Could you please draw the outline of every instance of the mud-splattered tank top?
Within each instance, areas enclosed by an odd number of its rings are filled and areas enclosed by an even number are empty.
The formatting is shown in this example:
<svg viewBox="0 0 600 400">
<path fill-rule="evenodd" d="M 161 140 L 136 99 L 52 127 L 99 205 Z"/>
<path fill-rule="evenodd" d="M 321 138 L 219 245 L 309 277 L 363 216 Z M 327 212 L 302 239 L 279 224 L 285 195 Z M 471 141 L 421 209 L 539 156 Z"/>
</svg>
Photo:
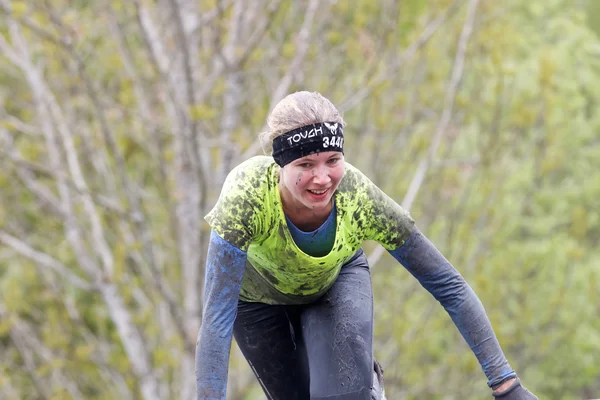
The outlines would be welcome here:
<svg viewBox="0 0 600 400">
<path fill-rule="evenodd" d="M 279 167 L 270 156 L 258 156 L 245 161 L 230 172 L 224 184 L 219 198 L 215 206 L 205 218 L 215 232 L 230 243 L 247 252 L 248 257 L 240 294 L 240 300 L 277 304 L 303 304 L 311 302 L 326 292 L 334 282 L 341 268 L 354 254 L 365 240 L 375 240 L 390 251 L 401 246 L 414 229 L 414 221 L 404 209 L 384 193 L 360 171 L 346 162 L 344 175 L 334 195 L 337 212 L 335 241 L 332 250 L 324 257 L 312 257 L 298 248 L 291 235 L 283 212 L 278 184 Z"/>
</svg>

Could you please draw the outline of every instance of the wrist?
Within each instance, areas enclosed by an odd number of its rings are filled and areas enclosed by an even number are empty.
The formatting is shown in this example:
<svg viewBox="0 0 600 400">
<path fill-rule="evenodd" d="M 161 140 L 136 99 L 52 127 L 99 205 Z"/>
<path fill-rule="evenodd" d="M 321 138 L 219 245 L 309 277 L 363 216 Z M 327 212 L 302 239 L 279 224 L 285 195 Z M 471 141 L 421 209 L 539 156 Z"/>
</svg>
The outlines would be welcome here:
<svg viewBox="0 0 600 400">
<path fill-rule="evenodd" d="M 494 393 L 498 393 L 503 392 L 503 391 L 508 389 L 513 384 L 516 379 L 517 378 L 512 378 L 504 382 L 493 390 Z"/>
</svg>

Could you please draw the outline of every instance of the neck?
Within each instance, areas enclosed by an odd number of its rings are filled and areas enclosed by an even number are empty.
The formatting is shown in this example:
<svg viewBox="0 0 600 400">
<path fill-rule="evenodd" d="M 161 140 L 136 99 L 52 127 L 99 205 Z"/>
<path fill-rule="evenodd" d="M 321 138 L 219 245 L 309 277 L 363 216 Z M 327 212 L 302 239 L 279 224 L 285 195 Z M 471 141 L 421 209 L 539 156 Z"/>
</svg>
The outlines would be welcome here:
<svg viewBox="0 0 600 400">
<path fill-rule="evenodd" d="M 316 209 L 309 208 L 295 200 L 283 183 L 280 180 L 279 185 L 280 196 L 284 213 L 299 229 L 306 231 L 311 231 L 318 228 L 326 221 L 332 210 L 333 196 L 325 207 Z"/>
</svg>

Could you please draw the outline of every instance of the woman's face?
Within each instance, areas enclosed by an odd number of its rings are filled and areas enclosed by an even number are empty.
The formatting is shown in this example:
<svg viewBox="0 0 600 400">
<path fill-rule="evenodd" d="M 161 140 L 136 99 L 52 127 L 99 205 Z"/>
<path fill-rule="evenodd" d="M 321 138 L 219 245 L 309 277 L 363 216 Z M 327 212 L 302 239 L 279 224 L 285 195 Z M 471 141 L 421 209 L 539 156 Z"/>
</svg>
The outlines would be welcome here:
<svg viewBox="0 0 600 400">
<path fill-rule="evenodd" d="M 313 154 L 300 158 L 284 166 L 281 170 L 281 180 L 284 187 L 290 194 L 295 206 L 301 208 L 305 207 L 314 210 L 322 209 L 327 207 L 344 174 L 344 155 L 340 152 L 331 151 Z"/>
</svg>

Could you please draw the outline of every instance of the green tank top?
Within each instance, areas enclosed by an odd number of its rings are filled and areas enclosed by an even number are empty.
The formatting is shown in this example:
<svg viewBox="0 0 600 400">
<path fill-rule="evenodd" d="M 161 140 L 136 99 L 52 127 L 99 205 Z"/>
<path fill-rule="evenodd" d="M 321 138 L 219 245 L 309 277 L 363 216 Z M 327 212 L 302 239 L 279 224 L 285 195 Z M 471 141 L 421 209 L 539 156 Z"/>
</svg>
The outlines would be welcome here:
<svg viewBox="0 0 600 400">
<path fill-rule="evenodd" d="M 355 253 L 365 240 L 375 240 L 390 251 L 400 247 L 414 229 L 414 222 L 408 212 L 381 191 L 378 187 L 356 168 L 346 162 L 344 175 L 335 193 L 336 215 L 336 234 L 332 250 L 325 256 L 313 257 L 300 250 L 293 240 L 284 215 L 278 186 L 279 167 L 270 156 L 258 156 L 245 161 L 230 172 L 224 184 L 219 198 L 215 206 L 205 218 L 213 230 L 231 244 L 247 252 L 248 257 L 240 294 L 240 300 L 273 304 L 303 304 L 311 302 L 325 293 L 333 284 L 341 268 Z"/>
</svg>

